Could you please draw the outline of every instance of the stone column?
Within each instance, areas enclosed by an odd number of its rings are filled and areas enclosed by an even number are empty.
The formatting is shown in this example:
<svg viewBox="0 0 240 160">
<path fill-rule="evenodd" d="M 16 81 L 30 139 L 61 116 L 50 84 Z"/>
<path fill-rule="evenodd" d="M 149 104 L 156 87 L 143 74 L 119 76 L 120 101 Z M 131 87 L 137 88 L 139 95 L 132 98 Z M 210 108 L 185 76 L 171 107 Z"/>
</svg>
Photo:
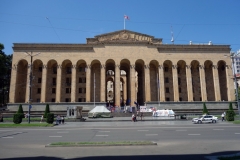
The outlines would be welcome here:
<svg viewBox="0 0 240 160">
<path fill-rule="evenodd" d="M 164 77 L 164 66 L 163 65 L 159 65 L 159 84 L 160 82 L 159 86 L 160 100 L 161 101 L 165 101 L 165 92 Z"/>
<path fill-rule="evenodd" d="M 28 65 L 27 75 L 26 88 L 25 102 L 28 103 L 29 101 L 29 90 L 30 80 L 30 76 L 29 78 L 31 68 L 31 64 Z"/>
<path fill-rule="evenodd" d="M 16 101 L 15 97 L 17 93 L 15 93 L 16 91 L 16 87 L 18 87 L 14 84 L 16 84 L 17 76 L 17 65 L 13 65 L 12 67 L 11 76 L 10 82 L 11 80 L 9 91 L 9 102 L 11 103 L 15 103 Z"/>
<path fill-rule="evenodd" d="M 215 101 L 220 101 L 221 100 L 220 91 L 219 77 L 218 70 L 218 66 L 217 65 L 213 65 L 213 79 L 214 85 L 215 97 Z"/>
<path fill-rule="evenodd" d="M 91 95 L 90 97 L 91 91 L 91 85 L 90 87 L 91 83 L 91 65 L 87 65 L 86 68 L 86 102 L 90 102 L 91 100 Z"/>
<path fill-rule="evenodd" d="M 56 93 L 56 102 L 61 102 L 61 91 L 62 83 L 61 85 L 62 79 L 62 67 L 63 66 L 59 65 L 57 67 L 57 78 Z"/>
<path fill-rule="evenodd" d="M 189 102 L 193 101 L 193 97 L 192 82 L 191 67 L 190 65 L 186 65 L 186 77 L 187 81 L 186 79 L 187 83 L 187 87 L 188 95 L 188 100 Z"/>
<path fill-rule="evenodd" d="M 135 82 L 136 84 L 135 71 L 135 65 L 130 65 L 130 93 L 131 97 L 130 95 L 131 99 L 130 98 L 131 101 L 130 106 L 135 106 L 134 101 L 136 101 L 136 89 Z"/>
<path fill-rule="evenodd" d="M 115 88 L 115 102 L 116 106 L 120 106 L 120 65 L 116 65 L 115 68 L 115 86 L 114 84 Z"/>
<path fill-rule="evenodd" d="M 145 72 L 144 76 L 145 80 L 145 102 L 147 102 L 151 101 L 151 97 L 150 94 L 151 93 L 150 90 L 150 74 L 149 69 L 150 71 L 150 66 L 149 65 L 145 65 L 144 68 L 145 68 Z"/>
<path fill-rule="evenodd" d="M 179 90 L 178 79 L 177 68 L 178 66 L 177 65 L 173 65 L 172 67 L 173 81 L 173 85 L 174 99 L 175 102 L 179 101 Z"/>
<path fill-rule="evenodd" d="M 125 76 L 123 86 L 123 102 L 126 103 L 127 97 L 127 80 Z"/>
<path fill-rule="evenodd" d="M 199 65 L 199 71 L 200 79 L 201 93 L 202 101 L 207 101 L 207 98 L 206 85 L 205 70 L 204 65 Z"/>
<path fill-rule="evenodd" d="M 232 67 L 230 65 L 226 65 L 226 75 L 227 83 L 227 87 L 228 101 L 234 101 L 235 99 L 235 95 L 234 82 L 232 78 L 233 76 Z"/>
<path fill-rule="evenodd" d="M 101 67 L 101 85 L 100 83 L 101 87 L 100 86 L 101 92 L 100 93 L 101 95 L 100 100 L 101 102 L 105 102 L 107 100 L 105 99 L 106 97 L 105 93 L 106 94 L 105 88 L 106 90 L 106 79 L 105 81 L 106 77 L 106 74 L 105 65 L 102 64 Z"/>
<path fill-rule="evenodd" d="M 72 68 L 72 74 L 71 89 L 71 102 L 75 102 L 76 100 L 76 72 L 77 68 L 76 70 L 76 65 L 73 65 Z"/>
<path fill-rule="evenodd" d="M 42 74 L 41 89 L 41 102 L 45 103 L 46 101 L 46 91 L 47 77 L 47 65 L 43 65 L 42 68 Z"/>
</svg>

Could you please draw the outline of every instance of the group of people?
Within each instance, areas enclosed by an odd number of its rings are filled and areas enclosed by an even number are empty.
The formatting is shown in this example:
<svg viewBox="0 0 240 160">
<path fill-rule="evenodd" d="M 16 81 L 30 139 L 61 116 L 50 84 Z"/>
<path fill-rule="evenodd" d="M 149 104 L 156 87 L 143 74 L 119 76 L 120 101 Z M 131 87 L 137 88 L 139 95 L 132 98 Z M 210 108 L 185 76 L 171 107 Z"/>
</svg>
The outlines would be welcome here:
<svg viewBox="0 0 240 160">
<path fill-rule="evenodd" d="M 56 119 L 56 123 L 57 125 L 62 124 L 64 124 L 64 116 L 60 117 L 60 115 L 57 115 Z"/>
<path fill-rule="evenodd" d="M 141 116 L 140 117 L 142 121 L 143 119 L 143 112 L 140 112 L 140 116 L 139 113 L 139 111 L 137 111 L 135 116 L 134 112 L 132 115 L 132 121 L 135 122 L 137 121 L 137 117 Z"/>
</svg>

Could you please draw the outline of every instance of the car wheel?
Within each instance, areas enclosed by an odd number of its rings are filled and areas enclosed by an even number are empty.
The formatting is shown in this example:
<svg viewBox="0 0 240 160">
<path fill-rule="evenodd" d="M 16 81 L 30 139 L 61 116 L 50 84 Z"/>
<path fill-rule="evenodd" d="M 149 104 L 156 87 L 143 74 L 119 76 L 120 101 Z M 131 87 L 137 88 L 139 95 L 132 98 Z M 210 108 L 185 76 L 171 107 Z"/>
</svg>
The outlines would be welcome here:
<svg viewBox="0 0 240 160">
<path fill-rule="evenodd" d="M 200 121 L 198 121 L 198 124 L 203 123 Z"/>
<path fill-rule="evenodd" d="M 216 119 L 215 121 L 214 119 L 212 123 L 216 123 Z"/>
</svg>

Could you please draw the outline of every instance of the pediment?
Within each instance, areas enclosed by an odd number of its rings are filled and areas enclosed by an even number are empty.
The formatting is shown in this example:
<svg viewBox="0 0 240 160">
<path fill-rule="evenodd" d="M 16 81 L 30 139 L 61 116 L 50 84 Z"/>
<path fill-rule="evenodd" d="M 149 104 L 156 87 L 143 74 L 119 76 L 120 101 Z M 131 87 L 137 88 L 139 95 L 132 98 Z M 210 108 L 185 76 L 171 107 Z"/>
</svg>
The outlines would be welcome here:
<svg viewBox="0 0 240 160">
<path fill-rule="evenodd" d="M 93 38 L 88 38 L 87 40 L 87 44 L 110 43 L 137 43 L 135 42 L 148 43 L 160 44 L 162 43 L 162 39 L 156 39 L 152 36 L 151 36 L 144 34 L 127 30 L 119 30 L 121 31 L 117 31 L 104 34 L 98 35 Z"/>
</svg>

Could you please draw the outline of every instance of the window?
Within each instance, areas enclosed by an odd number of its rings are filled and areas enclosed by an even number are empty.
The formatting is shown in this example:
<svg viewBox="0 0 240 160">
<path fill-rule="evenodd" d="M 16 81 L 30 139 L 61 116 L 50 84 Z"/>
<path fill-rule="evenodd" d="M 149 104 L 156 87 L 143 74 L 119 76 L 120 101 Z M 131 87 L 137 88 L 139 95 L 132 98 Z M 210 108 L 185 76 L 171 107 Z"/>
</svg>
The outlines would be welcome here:
<svg viewBox="0 0 240 160">
<path fill-rule="evenodd" d="M 182 101 L 182 98 L 180 96 L 179 101 Z"/>
<path fill-rule="evenodd" d="M 82 93 L 82 88 L 79 88 L 79 93 Z"/>
<path fill-rule="evenodd" d="M 168 72 L 168 67 L 164 67 L 164 71 L 167 72 Z"/>
<path fill-rule="evenodd" d="M 56 88 L 52 88 L 52 93 L 55 94 L 56 92 Z"/>
<path fill-rule="evenodd" d="M 40 78 L 38 78 L 38 83 L 41 83 L 42 81 L 42 79 Z"/>
<path fill-rule="evenodd" d="M 179 93 L 181 93 L 181 88 L 179 88 Z"/>
<path fill-rule="evenodd" d="M 177 73 L 180 74 L 180 68 L 177 68 Z"/>
<path fill-rule="evenodd" d="M 178 78 L 178 85 L 182 84 L 181 83 L 181 78 Z"/>
<path fill-rule="evenodd" d="M 39 69 L 39 72 L 42 72 L 42 67 L 39 67 L 38 71 Z"/>
<path fill-rule="evenodd" d="M 71 88 L 66 88 L 66 93 L 71 93 Z"/>
<path fill-rule="evenodd" d="M 79 72 L 85 72 L 85 68 L 83 67 L 79 67 Z"/>
<path fill-rule="evenodd" d="M 82 102 L 82 99 L 80 98 L 78 98 L 78 102 Z"/>
<path fill-rule="evenodd" d="M 81 76 L 79 79 L 79 83 L 83 83 Z"/>
<path fill-rule="evenodd" d="M 169 83 L 169 78 L 167 76 L 165 79 L 165 83 Z"/>
<path fill-rule="evenodd" d="M 83 88 L 83 93 L 86 93 L 86 88 Z"/>
<path fill-rule="evenodd" d="M 70 86 L 71 84 L 71 78 L 66 78 L 66 85 Z"/>
<path fill-rule="evenodd" d="M 38 97 L 37 102 L 40 102 L 40 99 Z"/>
<path fill-rule="evenodd" d="M 170 88 L 166 87 L 166 93 L 169 93 L 169 89 Z"/>
<path fill-rule="evenodd" d="M 55 98 L 53 98 L 52 97 L 51 102 L 55 102 Z"/>
<path fill-rule="evenodd" d="M 38 94 L 42 93 L 41 92 L 41 88 L 38 88 L 37 91 Z"/>
<path fill-rule="evenodd" d="M 56 83 L 56 78 L 53 78 L 52 81 L 52 83 L 55 87 Z"/>
<path fill-rule="evenodd" d="M 57 67 L 53 67 L 53 74 L 57 74 Z"/>
<path fill-rule="evenodd" d="M 170 101 L 170 98 L 166 97 L 165 101 L 166 99 L 166 101 Z"/>
<path fill-rule="evenodd" d="M 72 68 L 71 67 L 67 67 L 66 70 L 67 74 L 71 74 L 72 72 Z"/>
<path fill-rule="evenodd" d="M 70 102 L 72 100 L 70 98 L 66 98 L 65 101 L 66 102 Z"/>
</svg>

